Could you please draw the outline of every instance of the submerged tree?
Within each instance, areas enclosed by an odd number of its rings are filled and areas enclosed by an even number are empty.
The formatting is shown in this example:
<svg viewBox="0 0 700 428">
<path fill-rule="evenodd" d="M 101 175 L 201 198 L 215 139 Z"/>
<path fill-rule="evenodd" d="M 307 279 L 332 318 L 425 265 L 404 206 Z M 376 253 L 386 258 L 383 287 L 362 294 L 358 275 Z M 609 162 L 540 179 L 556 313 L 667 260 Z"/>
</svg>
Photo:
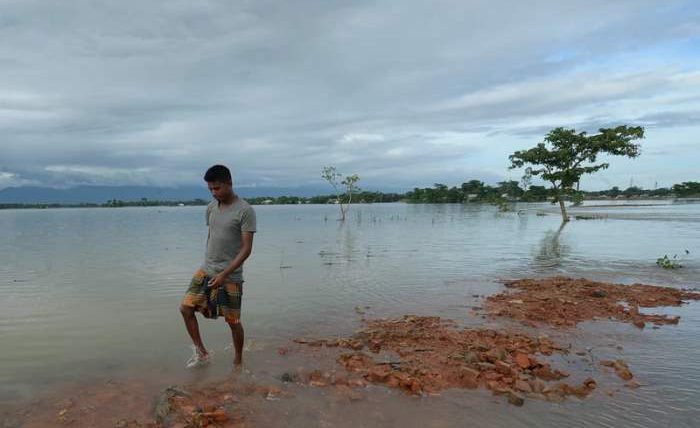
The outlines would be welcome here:
<svg viewBox="0 0 700 428">
<path fill-rule="evenodd" d="M 517 151 L 509 156 L 511 169 L 526 166 L 525 176 L 538 176 L 551 183 L 555 201 L 559 203 L 564 223 L 569 220 L 564 201 L 566 195 L 572 193 L 584 174 L 590 174 L 609 167 L 608 162 L 596 163 L 598 156 L 602 154 L 634 158 L 640 155 L 640 147 L 632 141 L 644 138 L 644 129 L 640 127 L 619 126 L 614 128 L 607 128 L 599 129 L 599 134 L 589 135 L 585 132 L 577 132 L 573 129 L 555 128 L 546 135 L 544 140 L 535 147 L 527 150 Z"/>
<path fill-rule="evenodd" d="M 359 191 L 357 184 L 359 177 L 356 173 L 343 178 L 342 174 L 338 172 L 336 168 L 332 166 L 325 166 L 321 172 L 321 177 L 332 186 L 336 194 L 341 213 L 341 221 L 345 220 L 346 215 L 349 205 L 352 201 L 353 195 Z"/>
</svg>

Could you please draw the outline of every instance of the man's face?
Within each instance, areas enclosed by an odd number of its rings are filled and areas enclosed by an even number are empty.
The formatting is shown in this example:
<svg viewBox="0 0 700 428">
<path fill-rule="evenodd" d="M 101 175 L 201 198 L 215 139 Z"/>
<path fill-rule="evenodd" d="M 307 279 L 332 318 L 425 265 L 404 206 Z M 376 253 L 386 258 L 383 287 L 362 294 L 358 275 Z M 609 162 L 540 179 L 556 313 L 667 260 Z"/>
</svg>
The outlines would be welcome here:
<svg viewBox="0 0 700 428">
<path fill-rule="evenodd" d="M 221 201 L 226 199 L 230 195 L 232 188 L 232 183 L 212 182 L 208 182 L 208 188 L 212 195 L 217 201 Z"/>
</svg>

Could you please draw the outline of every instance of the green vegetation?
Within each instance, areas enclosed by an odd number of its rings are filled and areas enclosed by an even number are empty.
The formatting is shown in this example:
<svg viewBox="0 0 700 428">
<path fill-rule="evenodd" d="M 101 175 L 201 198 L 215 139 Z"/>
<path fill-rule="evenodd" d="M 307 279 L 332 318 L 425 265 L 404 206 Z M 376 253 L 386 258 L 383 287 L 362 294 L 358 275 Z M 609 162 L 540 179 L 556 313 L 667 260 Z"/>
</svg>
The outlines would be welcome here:
<svg viewBox="0 0 700 428">
<path fill-rule="evenodd" d="M 126 201 L 115 199 L 110 200 L 103 204 L 97 205 L 95 206 L 108 207 L 115 207 L 138 206 L 192 206 L 205 205 L 209 202 L 203 199 L 198 199 L 183 201 L 168 201 L 150 200 L 146 198 L 142 198 L 137 201 Z"/>
<path fill-rule="evenodd" d="M 517 181 L 502 182 L 496 187 L 490 186 L 478 180 L 472 180 L 457 187 L 448 187 L 443 184 L 436 184 L 431 188 L 416 188 L 406 194 L 403 200 L 416 203 L 465 203 L 469 202 L 484 203 L 496 203 L 501 196 L 510 201 L 531 202 L 538 202 L 551 201 L 556 204 L 554 191 L 543 186 L 531 185 L 525 190 Z M 640 188 L 635 186 L 622 190 L 615 186 L 608 190 L 594 191 L 573 191 L 564 196 L 564 200 L 569 200 L 575 205 L 585 200 L 632 199 L 641 199 L 700 197 L 700 193 L 675 193 L 679 185 L 675 185 L 670 188 L 661 188 L 650 190 Z M 696 186 L 700 186 L 700 182 L 685 182 L 683 188 L 692 188 Z"/>
<path fill-rule="evenodd" d="M 615 128 L 605 128 L 599 129 L 599 134 L 589 136 L 586 132 L 577 132 L 573 129 L 555 128 L 546 135 L 543 142 L 539 143 L 533 148 L 516 152 L 509 156 L 511 169 L 526 166 L 525 177 L 529 181 L 532 176 L 538 176 L 551 184 L 551 188 L 555 201 L 559 203 L 562 215 L 563 222 L 569 221 L 564 201 L 567 196 L 571 196 L 584 174 L 590 174 L 609 167 L 608 162 L 596 163 L 599 155 L 623 156 L 633 158 L 639 155 L 639 146 L 632 141 L 644 138 L 644 129 L 640 127 L 619 126 Z"/>
<path fill-rule="evenodd" d="M 436 183 L 433 188 L 416 188 L 405 195 L 407 201 L 417 203 L 460 203 L 473 202 L 492 203 L 498 205 L 502 200 L 545 201 L 548 195 L 543 186 L 530 186 L 531 188 L 535 187 L 534 192 L 526 191 L 521 188 L 517 181 L 505 181 L 498 183 L 498 186 L 493 187 L 478 180 L 471 180 L 458 187 L 454 187 L 448 188 L 445 184 Z M 544 193 L 540 192 L 544 189 Z"/>
<path fill-rule="evenodd" d="M 656 264 L 661 267 L 665 269 L 675 269 L 680 268 L 683 266 L 678 262 L 677 258 L 677 255 L 674 255 L 673 258 L 669 258 L 667 254 L 662 257 L 657 259 Z"/>
<path fill-rule="evenodd" d="M 271 197 L 259 197 L 245 198 L 248 202 L 254 205 L 280 205 L 303 204 L 333 204 L 337 199 L 338 195 L 321 195 L 310 197 L 287 196 Z M 360 191 L 353 194 L 353 201 L 356 203 L 381 203 L 398 202 L 405 199 L 405 195 L 397 193 L 388 193 L 364 191 Z M 341 199 L 345 203 L 350 203 L 345 195 L 340 195 Z"/>
<path fill-rule="evenodd" d="M 571 194 L 571 200 L 573 205 L 576 206 L 581 206 L 584 200 L 584 193 L 580 191 L 573 191 Z"/>
<path fill-rule="evenodd" d="M 676 253 L 671 259 L 666 255 L 657 259 L 656 262 L 657 265 L 665 269 L 675 269 L 682 268 L 681 260 Z M 686 255 L 690 254 L 689 250 L 684 250 Z"/>
<path fill-rule="evenodd" d="M 673 185 L 672 190 L 678 197 L 700 197 L 700 182 L 685 182 Z"/>
</svg>

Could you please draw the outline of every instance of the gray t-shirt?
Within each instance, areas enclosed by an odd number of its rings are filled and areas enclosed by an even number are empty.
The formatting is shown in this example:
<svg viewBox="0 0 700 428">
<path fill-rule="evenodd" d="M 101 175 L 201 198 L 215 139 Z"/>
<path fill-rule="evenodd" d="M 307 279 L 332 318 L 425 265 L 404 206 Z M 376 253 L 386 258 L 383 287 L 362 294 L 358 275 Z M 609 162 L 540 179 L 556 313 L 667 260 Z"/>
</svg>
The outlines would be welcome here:
<svg viewBox="0 0 700 428">
<path fill-rule="evenodd" d="M 206 220 L 209 230 L 206 247 L 205 260 L 202 268 L 209 276 L 213 276 L 224 270 L 236 256 L 241 248 L 241 232 L 256 232 L 256 216 L 254 210 L 244 199 L 237 198 L 232 205 L 221 208 L 216 200 L 209 203 L 206 210 Z M 243 283 L 242 265 L 228 277 L 229 281 Z"/>
</svg>

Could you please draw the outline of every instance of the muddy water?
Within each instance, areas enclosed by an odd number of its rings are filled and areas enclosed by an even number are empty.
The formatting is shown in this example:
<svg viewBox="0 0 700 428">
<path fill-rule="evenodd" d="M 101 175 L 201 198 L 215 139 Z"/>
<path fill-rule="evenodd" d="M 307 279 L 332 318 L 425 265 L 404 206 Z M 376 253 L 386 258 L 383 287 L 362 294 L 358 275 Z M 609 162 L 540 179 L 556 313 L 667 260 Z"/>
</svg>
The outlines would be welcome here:
<svg viewBox="0 0 700 428">
<path fill-rule="evenodd" d="M 605 215 L 605 219 L 573 221 L 560 231 L 557 215 L 538 216 L 537 211 L 552 211 L 549 205 L 517 207 L 521 212 L 500 214 L 483 206 L 390 204 L 354 206 L 348 222 L 339 224 L 335 206 L 257 206 L 260 232 L 256 237 L 254 257 L 246 267 L 244 318 L 249 352 L 243 379 L 272 383 L 282 371 L 310 364 L 334 364 L 299 354 L 282 357 L 275 350 L 295 336 L 324 337 L 352 332 L 360 323 L 356 305 L 377 318 L 410 313 L 444 316 L 470 325 L 495 324 L 469 314 L 470 307 L 482 305 L 480 296 L 501 290 L 495 279 L 562 274 L 623 283 L 639 282 L 680 287 L 700 287 L 700 205 L 669 205 L 650 207 L 583 207 L 576 211 Z M 190 353 L 177 309 L 178 301 L 201 257 L 206 234 L 201 207 L 189 208 L 150 208 L 0 211 L 0 406 L 11 407 L 83 384 L 138 379 L 146 383 L 143 394 L 171 383 L 203 382 L 229 376 L 229 333 L 220 322 L 201 323 L 205 340 L 215 354 L 211 368 L 191 373 L 182 368 Z M 413 398 L 379 387 L 368 388 L 363 399 L 348 404 L 325 391 L 294 386 L 289 398 L 250 404 L 265 415 L 261 422 L 292 426 L 452 426 L 469 421 L 481 426 L 625 425 L 642 427 L 660 423 L 691 427 L 700 414 L 695 407 L 700 398 L 700 315 L 698 303 L 662 311 L 682 318 L 679 325 L 641 331 L 627 324 L 589 322 L 570 332 L 542 331 L 587 352 L 595 359 L 624 358 L 643 386 L 632 391 L 612 375 L 574 358 L 563 362 L 572 372 L 594 373 L 602 387 L 587 400 L 552 403 L 530 400 L 520 409 L 485 391 L 448 391 L 437 397 Z M 653 261 L 664 254 L 682 256 L 683 269 L 661 270 Z"/>
</svg>

